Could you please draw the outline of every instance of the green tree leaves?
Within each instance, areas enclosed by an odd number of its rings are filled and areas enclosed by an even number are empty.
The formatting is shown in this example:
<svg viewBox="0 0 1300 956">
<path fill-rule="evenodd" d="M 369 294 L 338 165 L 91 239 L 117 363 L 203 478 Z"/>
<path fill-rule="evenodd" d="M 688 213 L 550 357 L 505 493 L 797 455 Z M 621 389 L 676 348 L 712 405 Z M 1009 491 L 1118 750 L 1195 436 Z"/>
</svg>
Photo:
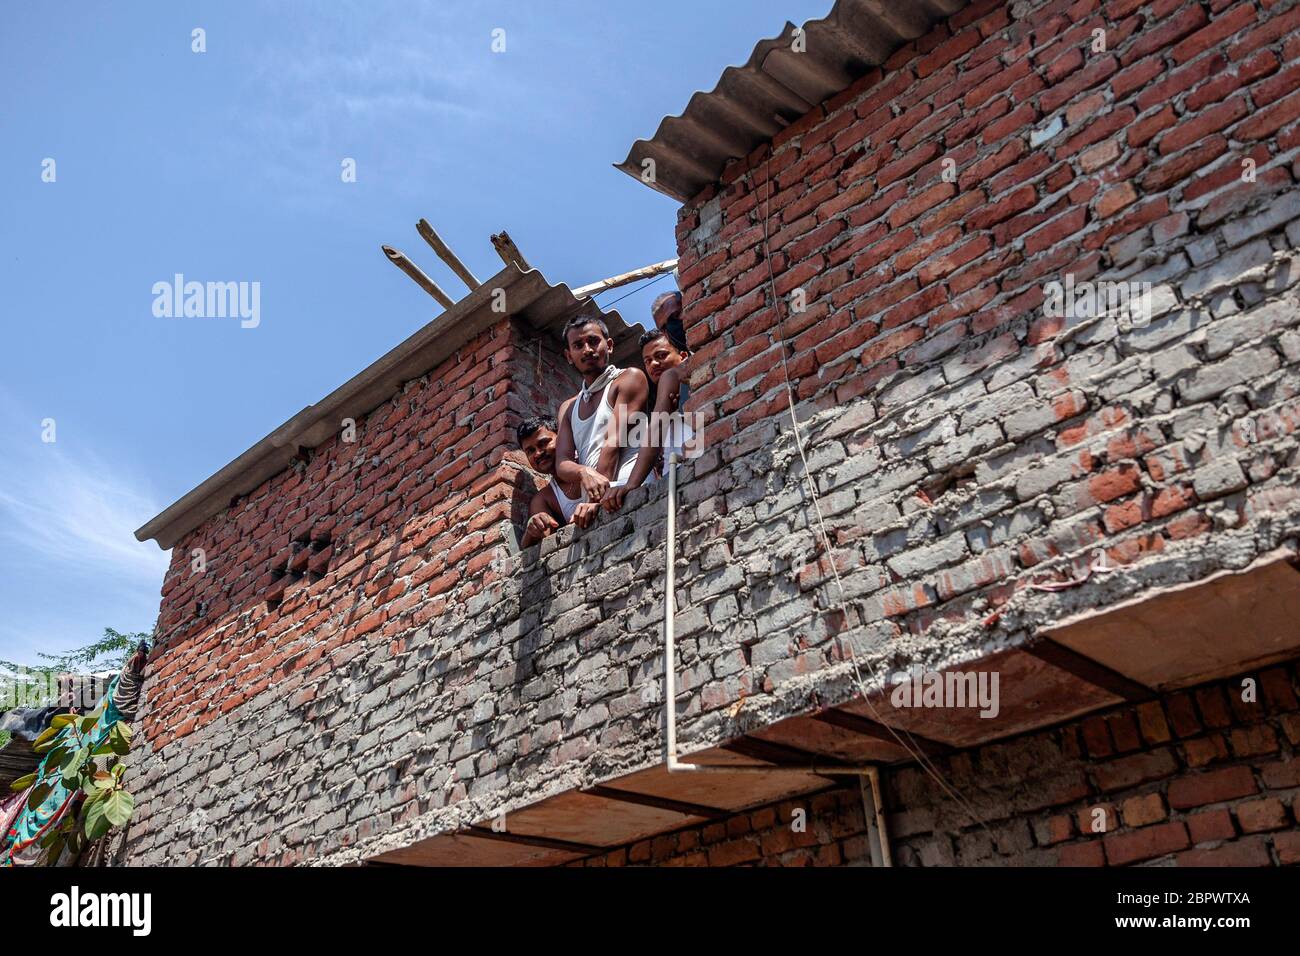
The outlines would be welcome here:
<svg viewBox="0 0 1300 956">
<path fill-rule="evenodd" d="M 123 789 L 114 789 L 109 791 L 102 801 L 105 807 L 104 814 L 112 825 L 120 827 L 125 825 L 129 820 L 134 807 L 134 797 Z"/>
<path fill-rule="evenodd" d="M 70 713 L 56 714 L 34 744 L 34 748 L 46 754 L 41 770 L 15 781 L 10 787 L 16 792 L 31 787 L 27 802 L 28 809 L 34 812 L 54 794 L 56 781 L 82 799 L 79 818 L 70 817 L 43 835 L 39 843 L 44 852 L 43 862 L 55 865 L 65 849 L 75 855 L 90 843 L 103 837 L 114 827 L 124 827 L 129 821 L 135 806 L 133 796 L 123 784 L 126 768 L 123 758 L 129 753 L 133 732 L 128 724 L 118 720 L 105 733 L 96 731 L 103 709 L 102 705 L 92 713 L 82 716 Z"/>
<path fill-rule="evenodd" d="M 82 769 L 90 757 L 90 745 L 81 745 L 63 765 L 62 776 L 65 787 L 72 789 L 80 786 L 80 777 Z"/>
<path fill-rule="evenodd" d="M 123 667 L 140 641 L 151 637 L 146 633 L 122 633 L 106 627 L 102 638 L 85 646 L 59 654 L 40 654 L 39 656 L 51 662 L 50 668 L 61 672 L 92 668 L 96 666 L 118 669 Z"/>
<path fill-rule="evenodd" d="M 132 738 L 132 730 L 124 721 L 117 721 L 110 730 L 109 741 L 114 753 L 123 756 L 129 752 Z"/>
<path fill-rule="evenodd" d="M 54 789 L 53 783 L 43 782 L 38 784 L 34 787 L 29 795 L 27 803 L 27 809 L 34 813 L 48 798 Z"/>
<path fill-rule="evenodd" d="M 86 802 L 83 814 L 83 826 L 87 839 L 91 841 L 98 840 L 108 832 L 112 824 L 107 814 L 105 797 L 90 798 Z"/>
</svg>

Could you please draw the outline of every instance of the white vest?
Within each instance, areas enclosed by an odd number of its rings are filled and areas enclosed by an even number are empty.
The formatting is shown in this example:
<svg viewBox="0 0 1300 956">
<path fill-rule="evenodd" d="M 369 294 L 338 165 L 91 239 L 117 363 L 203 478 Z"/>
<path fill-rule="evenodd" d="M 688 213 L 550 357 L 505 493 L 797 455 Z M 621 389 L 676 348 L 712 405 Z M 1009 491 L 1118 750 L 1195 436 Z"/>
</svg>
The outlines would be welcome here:
<svg viewBox="0 0 1300 956">
<path fill-rule="evenodd" d="M 581 395 L 577 396 L 571 406 L 570 421 L 574 442 L 576 462 L 594 470 L 598 467 L 599 460 L 613 415 L 613 409 L 608 400 L 608 391 L 618 376 L 614 376 L 600 393 L 597 409 L 589 419 L 581 419 L 579 411 L 582 402 Z M 621 451 L 617 474 L 610 484 L 615 488 L 626 483 L 635 465 L 639 447 L 624 447 Z"/>
<path fill-rule="evenodd" d="M 570 523 L 577 506 L 583 502 L 582 498 L 573 499 L 568 497 L 562 489 L 558 481 L 552 478 L 550 484 L 564 520 L 565 524 Z"/>
</svg>

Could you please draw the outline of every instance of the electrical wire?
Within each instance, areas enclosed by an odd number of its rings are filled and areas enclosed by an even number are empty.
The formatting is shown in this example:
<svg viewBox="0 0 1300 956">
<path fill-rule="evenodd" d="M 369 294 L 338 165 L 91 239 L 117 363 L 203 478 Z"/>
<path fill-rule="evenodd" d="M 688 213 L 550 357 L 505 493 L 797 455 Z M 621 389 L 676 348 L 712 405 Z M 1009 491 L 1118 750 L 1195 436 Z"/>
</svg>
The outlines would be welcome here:
<svg viewBox="0 0 1300 956">
<path fill-rule="evenodd" d="M 608 303 L 603 303 L 601 308 L 608 308 L 627 298 L 660 281 L 673 273 L 665 272 L 657 276 L 643 282 L 622 296 Z M 609 289 L 597 294 L 593 298 L 597 297 L 601 294 L 612 291 L 614 289 Z"/>
<path fill-rule="evenodd" d="M 809 466 L 796 412 L 794 391 L 790 380 L 783 311 L 776 291 L 770 244 L 770 203 L 773 185 L 770 173 L 771 151 L 765 160 L 764 233 L 764 248 L 772 306 L 776 315 L 785 387 L 788 397 L 790 414 L 796 445 L 804 466 L 804 475 L 810 491 L 827 559 L 840 595 L 839 610 L 846 615 L 847 596 L 840 575 L 820 504 L 819 496 Z M 863 698 L 877 720 L 954 801 L 958 803 L 985 832 L 991 832 L 966 799 L 950 785 L 936 767 L 927 760 L 909 731 L 902 729 L 910 744 L 882 719 L 872 702 L 858 664 L 857 655 L 849 642 L 847 658 L 853 666 L 855 678 Z M 879 676 L 869 658 L 863 658 L 875 683 Z M 836 636 L 843 658 L 845 644 Z M 748 175 L 752 189 L 753 177 L 752 170 Z"/>
</svg>

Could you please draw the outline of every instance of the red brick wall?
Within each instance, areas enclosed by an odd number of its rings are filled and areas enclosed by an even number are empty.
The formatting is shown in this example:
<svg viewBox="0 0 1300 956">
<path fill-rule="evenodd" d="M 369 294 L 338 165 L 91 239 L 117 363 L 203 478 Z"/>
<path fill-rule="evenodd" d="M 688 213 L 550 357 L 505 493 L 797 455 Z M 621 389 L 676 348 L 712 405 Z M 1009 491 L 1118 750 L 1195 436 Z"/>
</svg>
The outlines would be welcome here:
<svg viewBox="0 0 1300 956">
<path fill-rule="evenodd" d="M 437 617 L 451 600 L 465 601 L 499 576 L 494 564 L 509 550 L 509 521 L 520 518 L 536 485 L 515 448 L 514 428 L 522 418 L 553 407 L 567 377 L 557 373 L 555 349 L 515 322 L 502 322 L 356 423 L 355 443 L 334 437 L 178 542 L 165 580 L 144 731 L 156 751 L 274 686 L 289 700 L 304 682 Z M 200 573 L 191 568 L 194 549 L 205 551 L 206 569 Z"/>
<path fill-rule="evenodd" d="M 688 338 L 699 354 L 692 405 L 716 418 L 714 443 L 785 408 L 775 316 L 767 301 L 769 256 L 779 297 L 803 287 L 808 309 L 786 318 L 784 329 L 797 396 L 825 409 L 863 395 L 879 382 L 960 342 L 986 340 L 985 364 L 1053 339 L 1061 323 L 1037 317 L 1026 333 L 1011 323 L 1036 315 L 1045 281 L 1069 268 L 1080 280 L 1128 257 L 1124 239 L 1177 238 L 1188 234 L 1188 214 L 1173 209 L 1239 179 L 1239 159 L 1267 160 L 1300 146 L 1300 11 L 1288 0 L 1057 0 L 1030 4 L 1018 20 L 1004 0 L 978 0 L 762 146 L 681 210 L 677 231 Z M 1212 223 L 1242 206 L 1252 192 L 1243 184 L 1218 195 L 1201 219 Z M 1067 126 L 1044 147 L 1030 146 L 1029 132 L 1058 113 Z M 1286 162 L 1263 175 L 1271 192 L 1292 186 L 1296 165 Z M 1070 369 L 1048 348 L 1038 370 L 1068 384 Z M 1086 52 L 1094 29 L 1105 30 L 1107 52 Z M 956 183 L 941 178 L 948 160 L 955 164 Z"/>
<path fill-rule="evenodd" d="M 677 232 L 688 338 L 697 352 L 690 405 L 707 417 L 707 446 L 770 426 L 789 428 L 784 357 L 803 416 L 849 407 L 860 430 L 845 446 L 847 456 L 874 456 L 881 497 L 857 502 L 862 528 L 837 537 L 841 570 L 863 569 L 890 582 L 864 620 L 889 618 L 917 631 L 939 616 L 962 622 L 1001 604 L 1030 572 L 1064 580 L 1082 575 L 1100 547 L 1112 564 L 1129 564 L 1218 528 L 1245 528 L 1265 512 L 1294 508 L 1300 493 L 1282 471 L 1300 414 L 1296 348 L 1265 334 L 1297 323 L 1295 306 L 1276 298 L 1300 277 L 1300 265 L 1281 254 L 1299 248 L 1300 7 L 1290 0 L 1042 0 L 1019 3 L 978 0 L 759 148 L 681 210 Z M 1167 306 L 1146 329 L 1068 320 L 1044 314 L 1045 285 L 1068 274 L 1078 281 L 1102 278 L 1148 281 Z M 919 514 L 949 489 L 990 491 L 970 507 L 993 533 L 972 531 L 920 549 L 954 527 L 950 515 L 925 532 Z M 1257 179 L 1240 181 L 1244 161 L 1256 162 Z M 895 568 L 903 536 L 914 555 Z M 770 301 L 769 267 L 785 321 Z M 800 289 L 807 309 L 791 311 L 791 295 Z M 1104 34 L 1105 50 L 1092 50 L 1093 30 Z M 808 585 L 826 580 L 825 557 Z"/>
<path fill-rule="evenodd" d="M 974 824 L 920 769 L 884 770 L 882 782 L 895 866 L 973 865 L 1118 866 L 1167 861 L 1192 866 L 1300 864 L 1300 710 L 1296 667 L 1255 673 L 1255 702 L 1243 702 L 1240 678 L 1116 709 L 1056 728 L 985 746 L 935 762 L 947 780 L 979 814 L 984 826 Z M 573 865 L 784 866 L 871 864 L 861 794 L 856 784 L 752 810 L 730 818 L 645 840 Z M 791 827 L 798 809 L 804 810 L 802 833 Z"/>
<path fill-rule="evenodd" d="M 576 393 L 581 385 L 581 378 L 564 357 L 559 338 L 551 335 L 539 336 L 534 334 L 520 347 L 512 374 L 509 407 L 517 416 L 511 423 L 510 445 L 505 457 L 519 468 L 516 480 L 525 491 L 515 498 L 514 521 L 521 526 L 526 523 L 528 506 L 535 480 L 524 455 L 516 447 L 513 429 L 522 420 L 537 415 L 555 417 L 562 402 Z"/>
</svg>

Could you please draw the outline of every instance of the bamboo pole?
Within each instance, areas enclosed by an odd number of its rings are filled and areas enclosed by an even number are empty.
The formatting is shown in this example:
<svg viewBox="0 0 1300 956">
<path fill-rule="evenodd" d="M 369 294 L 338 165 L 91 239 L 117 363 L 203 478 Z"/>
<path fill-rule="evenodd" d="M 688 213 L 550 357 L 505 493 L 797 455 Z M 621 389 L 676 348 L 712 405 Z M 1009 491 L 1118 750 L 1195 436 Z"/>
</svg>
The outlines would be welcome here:
<svg viewBox="0 0 1300 956">
<path fill-rule="evenodd" d="M 500 233 L 491 236 L 492 243 L 501 258 L 507 265 L 514 264 L 522 271 L 529 271 L 531 268 L 505 230 Z"/>
<path fill-rule="evenodd" d="M 422 218 L 416 225 L 417 231 L 433 249 L 439 257 L 468 287 L 472 291 L 480 286 L 480 282 L 447 245 L 430 225 L 427 220 Z"/>
<path fill-rule="evenodd" d="M 403 253 L 384 244 L 381 249 L 389 260 L 406 274 L 446 309 L 453 308 L 455 301 L 431 279 Z"/>
<path fill-rule="evenodd" d="M 672 270 L 678 265 L 678 259 L 672 259 L 632 271 L 572 290 L 576 298 L 590 297 L 611 289 L 626 285 L 639 280 L 651 278 Z"/>
</svg>

